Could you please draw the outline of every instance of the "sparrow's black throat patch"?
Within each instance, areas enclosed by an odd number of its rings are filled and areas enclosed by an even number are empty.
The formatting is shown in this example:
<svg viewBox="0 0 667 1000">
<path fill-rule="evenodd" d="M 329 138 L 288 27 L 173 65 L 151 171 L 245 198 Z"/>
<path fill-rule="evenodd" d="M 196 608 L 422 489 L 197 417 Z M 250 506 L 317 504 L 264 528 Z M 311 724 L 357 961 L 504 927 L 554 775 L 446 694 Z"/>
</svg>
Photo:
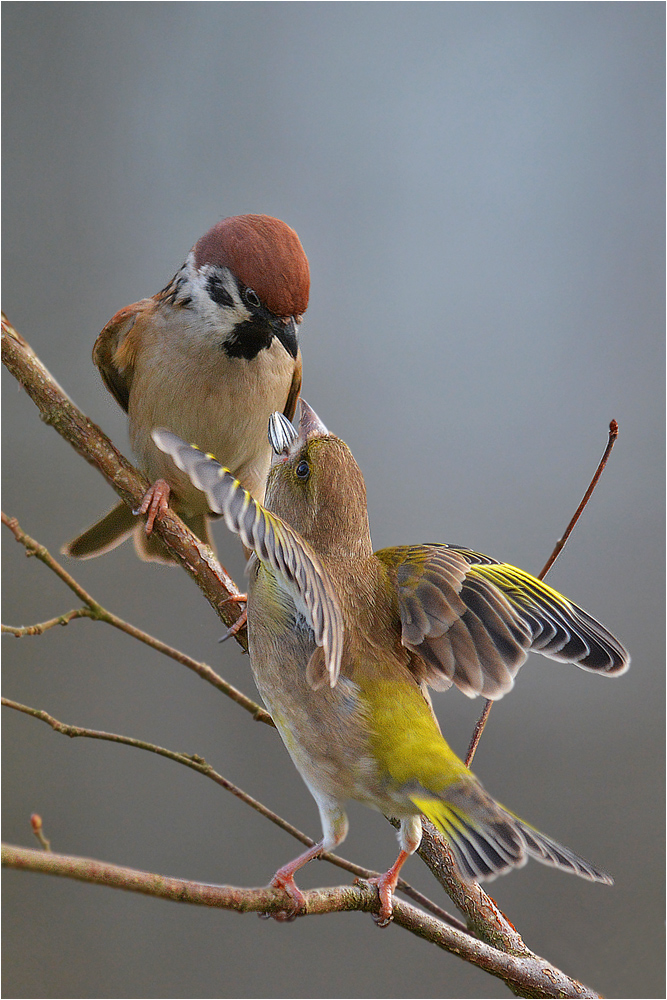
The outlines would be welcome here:
<svg viewBox="0 0 667 1000">
<path fill-rule="evenodd" d="M 276 336 L 291 356 L 296 359 L 298 351 L 297 329 L 295 323 L 290 320 L 287 324 L 275 319 L 269 320 L 267 316 L 258 313 L 235 327 L 231 335 L 221 346 L 230 357 L 236 357 L 251 360 L 262 350 L 269 347 Z"/>
</svg>

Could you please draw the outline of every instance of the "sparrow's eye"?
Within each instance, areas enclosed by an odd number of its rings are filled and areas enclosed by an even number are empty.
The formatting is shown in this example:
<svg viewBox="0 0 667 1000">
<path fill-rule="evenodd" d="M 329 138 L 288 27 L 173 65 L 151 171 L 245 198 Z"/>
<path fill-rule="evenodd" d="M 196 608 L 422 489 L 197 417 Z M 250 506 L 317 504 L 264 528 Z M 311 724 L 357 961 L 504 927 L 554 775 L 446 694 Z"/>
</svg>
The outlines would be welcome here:
<svg viewBox="0 0 667 1000">
<path fill-rule="evenodd" d="M 260 300 L 258 296 L 255 291 L 251 288 L 247 288 L 244 293 L 244 297 L 247 304 L 256 307 L 260 307 Z"/>
<path fill-rule="evenodd" d="M 297 466 L 295 471 L 297 476 L 300 480 L 305 481 L 309 478 L 310 472 L 310 468 L 309 463 L 305 460 L 301 460 Z"/>
</svg>

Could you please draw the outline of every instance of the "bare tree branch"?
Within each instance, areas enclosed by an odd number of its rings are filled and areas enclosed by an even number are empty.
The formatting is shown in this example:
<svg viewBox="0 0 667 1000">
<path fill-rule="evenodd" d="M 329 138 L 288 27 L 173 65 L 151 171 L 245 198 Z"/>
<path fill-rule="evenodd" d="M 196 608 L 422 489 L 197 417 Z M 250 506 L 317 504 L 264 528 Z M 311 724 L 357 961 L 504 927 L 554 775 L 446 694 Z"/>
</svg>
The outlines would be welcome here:
<svg viewBox="0 0 667 1000">
<path fill-rule="evenodd" d="M 173 901 L 222 908 L 239 912 L 280 913 L 286 902 L 281 892 L 271 888 L 243 888 L 211 885 L 172 878 L 88 859 L 7 845 L 2 846 L 2 863 L 4 867 L 34 871 L 146 894 Z M 458 956 L 505 981 L 517 995 L 528 997 L 553 997 L 594 998 L 599 996 L 535 955 L 519 956 L 506 954 L 421 912 L 408 903 L 397 900 L 394 907 L 394 923 L 429 942 Z M 360 885 L 304 891 L 305 915 L 311 915 L 352 910 L 376 913 L 379 903 L 374 886 Z"/>
<path fill-rule="evenodd" d="M 465 885 L 459 877 L 444 839 L 426 822 L 419 854 L 467 918 L 468 925 L 481 940 L 474 940 L 451 925 L 458 922 L 422 896 L 421 901 L 451 922 L 447 930 L 466 939 L 449 949 L 505 980 L 513 991 L 522 996 L 597 996 L 531 954 L 510 922 L 478 885 Z M 128 505 L 134 509 L 140 503 L 148 484 L 115 448 L 107 437 L 74 405 L 3 314 L 2 331 L 2 359 L 8 369 L 19 380 L 38 407 L 43 420 L 54 427 L 88 461 L 100 471 Z M 239 613 L 233 600 L 240 593 L 209 548 L 205 547 L 170 509 L 155 520 L 158 534 L 201 589 L 214 610 L 227 625 L 234 623 Z M 87 607 L 53 620 L 64 623 L 79 615 L 104 620 L 188 666 L 231 697 L 228 685 L 204 664 L 200 664 L 107 612 L 76 583 L 42 546 L 23 534 L 15 519 L 3 519 L 28 551 L 42 559 L 79 597 Z M 377 891 L 369 887 L 370 895 L 359 897 L 351 889 L 323 890 L 307 894 L 309 912 L 331 912 L 328 893 L 334 893 L 335 909 L 377 909 Z M 181 755 L 127 738 L 98 733 L 93 737 L 123 742 L 167 756 L 204 773 L 250 803 L 255 801 L 214 771 L 201 757 Z M 11 848 L 8 865 L 84 878 L 82 874 L 71 874 L 77 858 L 43 865 L 43 859 L 60 856 Z M 282 909 L 272 890 L 230 890 L 238 904 L 230 903 L 230 908 L 272 911 Z M 396 923 L 444 947 L 449 947 L 424 933 L 421 921 L 434 919 L 396 900 Z M 186 899 L 184 883 L 138 872 L 145 877 L 137 891 L 161 895 L 166 885 L 170 886 L 168 898 Z M 65 726 L 46 714 L 12 702 L 9 706 L 41 719 L 69 736 L 93 736 L 94 732 Z M 98 866 L 93 880 L 119 886 L 117 872 L 126 870 L 87 861 L 84 866 Z M 52 624 L 48 622 L 23 630 L 12 629 L 14 635 L 34 634 Z M 255 715 L 264 711 L 237 692 L 248 704 L 239 703 Z M 354 872 L 358 867 L 333 856 L 329 859 Z M 313 842 L 292 827 L 290 832 L 307 845 Z M 244 630 L 235 636 L 242 646 L 248 647 Z M 407 884 L 399 883 L 399 888 L 416 895 Z M 270 811 L 257 802 L 260 811 L 271 818 Z M 41 863 L 26 860 L 34 854 L 42 859 Z M 206 894 L 212 887 L 198 887 L 197 892 Z M 111 874 L 99 878 L 101 869 Z M 494 957 L 502 954 L 500 966 Z M 275 816 L 279 826 L 286 822 Z M 366 878 L 371 873 L 359 868 Z M 131 872 L 130 883 L 138 875 Z M 122 887 L 135 888 L 134 883 Z"/>
<path fill-rule="evenodd" d="M 106 435 L 75 406 L 3 313 L 2 318 L 2 361 L 34 401 L 44 422 L 50 425 L 102 474 L 131 509 L 137 509 L 150 485 L 117 450 Z M 215 611 L 227 626 L 234 624 L 241 613 L 236 603 L 229 599 L 239 597 L 240 592 L 208 546 L 204 545 L 184 524 L 170 508 L 156 518 L 154 529 L 197 584 Z M 248 648 L 246 635 L 244 629 L 235 637 L 243 647 Z"/>
<path fill-rule="evenodd" d="M 21 628 L 3 625 L 1 630 L 17 637 L 40 634 L 57 624 L 66 625 L 71 619 L 83 617 L 107 623 L 180 663 L 211 684 L 250 713 L 255 720 L 274 726 L 273 720 L 268 712 L 220 676 L 209 666 L 196 660 L 166 644 L 110 612 L 97 602 L 58 562 L 45 547 L 24 532 L 16 519 L 1 512 L 2 523 L 11 530 L 16 540 L 25 547 L 28 555 L 33 555 L 51 569 L 88 607 L 66 613 L 47 622 Z"/>
</svg>

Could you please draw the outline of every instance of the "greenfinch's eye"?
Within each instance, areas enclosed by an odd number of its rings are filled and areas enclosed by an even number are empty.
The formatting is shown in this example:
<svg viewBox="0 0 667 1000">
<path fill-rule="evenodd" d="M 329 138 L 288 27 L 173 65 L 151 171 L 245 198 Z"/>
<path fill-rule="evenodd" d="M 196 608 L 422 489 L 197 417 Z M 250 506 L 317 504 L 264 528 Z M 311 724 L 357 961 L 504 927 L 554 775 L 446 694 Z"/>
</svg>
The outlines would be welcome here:
<svg viewBox="0 0 667 1000">
<path fill-rule="evenodd" d="M 310 467 L 306 459 L 299 462 L 296 468 L 296 473 L 297 477 L 303 481 L 308 480 L 310 473 Z"/>
</svg>

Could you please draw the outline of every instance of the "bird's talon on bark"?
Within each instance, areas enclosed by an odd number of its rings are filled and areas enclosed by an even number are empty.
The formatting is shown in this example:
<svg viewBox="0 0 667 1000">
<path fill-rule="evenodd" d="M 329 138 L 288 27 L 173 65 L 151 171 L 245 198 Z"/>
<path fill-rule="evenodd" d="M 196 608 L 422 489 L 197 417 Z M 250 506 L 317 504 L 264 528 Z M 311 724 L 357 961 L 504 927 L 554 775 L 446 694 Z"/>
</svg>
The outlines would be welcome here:
<svg viewBox="0 0 667 1000">
<path fill-rule="evenodd" d="M 226 632 L 219 638 L 218 642 L 222 643 L 236 635 L 247 623 L 247 608 L 244 609 L 234 624 L 228 628 Z"/>
<path fill-rule="evenodd" d="M 158 514 L 162 514 L 167 511 L 170 492 L 170 488 L 167 482 L 163 479 L 158 479 L 146 492 L 141 504 L 133 513 L 136 515 L 148 514 L 146 521 L 145 528 L 146 535 L 150 535 L 152 531 L 155 519 Z"/>
</svg>

